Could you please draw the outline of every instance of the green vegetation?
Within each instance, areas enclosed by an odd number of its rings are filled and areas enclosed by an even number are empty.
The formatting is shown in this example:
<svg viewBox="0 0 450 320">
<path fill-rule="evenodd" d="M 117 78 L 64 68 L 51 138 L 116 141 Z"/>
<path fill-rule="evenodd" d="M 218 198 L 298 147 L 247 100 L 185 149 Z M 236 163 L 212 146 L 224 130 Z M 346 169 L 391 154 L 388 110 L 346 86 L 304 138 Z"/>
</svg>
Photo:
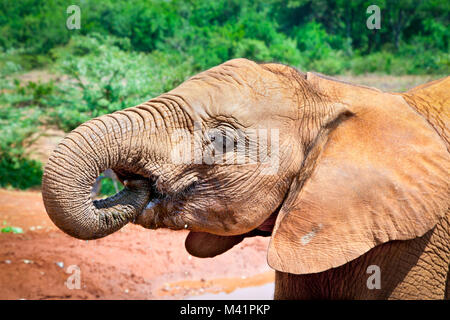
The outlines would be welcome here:
<svg viewBox="0 0 450 320">
<path fill-rule="evenodd" d="M 3 106 L 0 109 L 0 187 L 10 187 L 24 189 L 41 184 L 42 166 L 40 162 L 28 158 L 29 154 L 28 147 L 36 140 L 37 126 L 41 112 L 39 109 L 31 108 L 18 108 Z"/>
<path fill-rule="evenodd" d="M 312 70 L 328 74 L 361 74 L 365 73 L 402 74 L 448 74 L 450 69 L 449 28 L 450 5 L 447 1 L 431 0 L 368 1 L 324 0 L 149 0 L 114 1 L 106 0 L 65 1 L 28 0 L 16 1 L 0 0 L 0 154 L 0 187 L 27 188 L 41 184 L 42 167 L 40 163 L 29 158 L 29 147 L 38 136 L 41 128 L 56 127 L 67 132 L 90 118 L 138 104 L 174 87 L 193 74 L 236 57 L 244 57 L 263 62 L 275 61 L 295 66 L 302 70 Z M 366 26 L 367 6 L 377 4 L 381 9 L 381 30 L 369 30 Z M 81 10 L 81 30 L 66 29 L 67 6 L 77 4 Z M 36 68 L 45 70 L 56 77 L 50 81 L 25 81 L 21 75 Z"/>
<path fill-rule="evenodd" d="M 16 234 L 23 233 L 23 229 L 19 227 L 14 227 L 8 226 L 1 229 L 2 234 L 3 233 L 12 233 Z"/>
<path fill-rule="evenodd" d="M 103 178 L 101 182 L 101 188 L 99 194 L 102 195 L 107 196 L 115 194 L 123 189 L 123 185 L 118 182 L 115 181 L 110 178 Z"/>
<path fill-rule="evenodd" d="M 19 227 L 7 226 L 7 221 L 4 220 L 3 222 L 3 226 L 0 230 L 3 233 L 14 233 L 16 234 L 23 233 L 23 229 Z"/>
</svg>

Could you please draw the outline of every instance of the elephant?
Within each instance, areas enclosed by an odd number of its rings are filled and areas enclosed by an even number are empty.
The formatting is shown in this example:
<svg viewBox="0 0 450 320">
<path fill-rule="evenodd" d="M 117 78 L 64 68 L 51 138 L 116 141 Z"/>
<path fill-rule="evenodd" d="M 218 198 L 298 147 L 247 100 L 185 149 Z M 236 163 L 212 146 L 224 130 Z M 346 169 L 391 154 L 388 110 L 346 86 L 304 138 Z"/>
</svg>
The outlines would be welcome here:
<svg viewBox="0 0 450 320">
<path fill-rule="evenodd" d="M 67 234 L 80 239 L 97 239 L 109 235 L 131 222 L 148 229 L 167 228 L 174 230 L 189 229 L 184 247 L 195 257 L 213 257 L 227 251 L 247 237 L 261 236 L 270 237 L 267 253 L 267 264 L 276 271 L 274 299 L 450 299 L 449 143 L 450 77 L 431 82 L 402 93 L 392 93 L 341 81 L 313 72 L 302 72 L 293 67 L 277 63 L 259 63 L 244 59 L 234 59 L 193 76 L 172 90 L 139 105 L 95 118 L 82 124 L 67 135 L 52 153 L 44 169 L 42 191 L 45 208 L 53 223 Z M 126 187 L 115 195 L 102 200 L 91 200 L 90 193 L 95 179 L 109 167 Z"/>
</svg>

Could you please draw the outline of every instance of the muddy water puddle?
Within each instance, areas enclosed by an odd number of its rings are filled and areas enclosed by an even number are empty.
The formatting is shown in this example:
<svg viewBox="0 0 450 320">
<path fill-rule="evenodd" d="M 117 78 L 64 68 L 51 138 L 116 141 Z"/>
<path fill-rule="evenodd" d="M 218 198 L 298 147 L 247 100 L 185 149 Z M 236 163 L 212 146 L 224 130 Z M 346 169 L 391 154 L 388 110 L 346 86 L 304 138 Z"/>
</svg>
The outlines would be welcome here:
<svg viewBox="0 0 450 320">
<path fill-rule="evenodd" d="M 273 299 L 274 285 L 274 271 L 269 271 L 263 273 L 247 277 L 243 276 L 234 278 L 223 278 L 207 280 L 203 279 L 199 280 L 185 280 L 166 284 L 159 290 L 158 295 L 161 297 L 174 297 L 179 296 L 185 299 L 193 300 L 197 299 L 201 300 L 230 299 L 259 299 L 263 300 Z"/>
<path fill-rule="evenodd" d="M 260 286 L 242 288 L 239 288 L 229 293 L 224 292 L 214 293 L 207 293 L 202 295 L 187 297 L 186 300 L 273 300 L 274 292 L 274 283 L 273 282 Z"/>
</svg>

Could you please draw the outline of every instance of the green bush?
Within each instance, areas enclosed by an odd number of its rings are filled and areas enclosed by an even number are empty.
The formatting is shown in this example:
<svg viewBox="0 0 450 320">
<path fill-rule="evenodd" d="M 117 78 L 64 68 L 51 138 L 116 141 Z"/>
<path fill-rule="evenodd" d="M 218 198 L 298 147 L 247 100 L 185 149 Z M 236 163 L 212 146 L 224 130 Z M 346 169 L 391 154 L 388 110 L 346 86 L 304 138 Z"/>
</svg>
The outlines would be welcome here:
<svg viewBox="0 0 450 320">
<path fill-rule="evenodd" d="M 102 179 L 101 184 L 100 195 L 105 196 L 110 196 L 115 194 L 119 191 L 121 191 L 124 187 L 120 182 L 112 180 L 111 178 L 106 178 Z"/>
<path fill-rule="evenodd" d="M 242 41 L 238 42 L 235 51 L 235 56 L 242 57 L 246 57 L 253 60 L 265 62 L 271 60 L 271 53 L 269 49 L 263 41 L 254 39 L 243 39 Z"/>
<path fill-rule="evenodd" d="M 352 72 L 356 74 L 373 73 L 379 72 L 380 73 L 391 73 L 390 70 L 392 62 L 393 54 L 385 52 L 375 53 L 370 55 L 364 56 L 358 56 L 352 59 L 351 64 L 351 68 Z"/>
<path fill-rule="evenodd" d="M 29 159 L 21 157 L 12 157 L 9 155 L 2 155 L 0 162 L 0 187 L 14 188 L 19 189 L 28 189 L 33 187 L 37 187 L 41 185 L 42 175 L 43 174 L 42 165 L 39 161 Z"/>
<path fill-rule="evenodd" d="M 5 59 L 5 55 L 0 55 L 0 79 L 1 77 L 3 81 L 7 75 L 11 75 L 16 73 L 22 70 L 22 69 L 21 65 L 12 61 Z"/>
<path fill-rule="evenodd" d="M 298 48 L 304 56 L 311 60 L 324 58 L 330 55 L 332 49 L 329 43 L 331 38 L 327 33 L 321 24 L 315 22 L 311 22 L 302 27 L 299 28 L 295 31 Z"/>
<path fill-rule="evenodd" d="M 42 174 L 42 164 L 38 161 L 29 159 L 30 153 L 30 147 L 36 138 L 39 123 L 40 111 L 27 108 L 22 109 L 6 107 L 0 107 L 0 135 L 3 139 L 0 139 L 0 187 L 10 187 L 24 189 L 40 185 Z"/>
<path fill-rule="evenodd" d="M 273 62 L 280 62 L 291 65 L 296 66 L 302 66 L 305 62 L 305 58 L 299 50 L 297 50 L 297 44 L 295 40 L 286 37 L 282 34 L 278 34 L 274 39 L 273 43 L 271 43 L 269 47 L 270 53 L 271 58 L 269 59 Z"/>
<path fill-rule="evenodd" d="M 307 64 L 306 70 L 310 70 L 319 72 L 325 74 L 333 75 L 340 74 L 350 71 L 350 63 L 348 58 L 344 56 L 344 54 L 340 51 L 331 51 L 327 56 L 322 58 L 318 60 L 312 60 Z"/>
<path fill-rule="evenodd" d="M 53 81 L 45 82 L 37 82 L 30 81 L 23 85 L 21 83 L 18 79 L 14 79 L 15 88 L 15 92 L 18 99 L 11 104 L 18 106 L 23 106 L 34 105 L 44 107 L 52 103 L 53 94 L 55 89 L 54 83 Z"/>
<path fill-rule="evenodd" d="M 55 71 L 68 76 L 69 80 L 59 83 L 57 87 L 59 94 L 59 104 L 48 112 L 48 123 L 55 125 L 65 131 L 70 131 L 88 119 L 136 105 L 173 88 L 187 78 L 192 72 L 192 66 L 191 61 L 176 54 L 167 55 L 155 50 L 151 55 L 128 50 L 129 42 L 125 39 L 95 35 L 94 38 L 83 36 L 73 37 L 66 48 L 53 51 L 56 60 Z"/>
</svg>

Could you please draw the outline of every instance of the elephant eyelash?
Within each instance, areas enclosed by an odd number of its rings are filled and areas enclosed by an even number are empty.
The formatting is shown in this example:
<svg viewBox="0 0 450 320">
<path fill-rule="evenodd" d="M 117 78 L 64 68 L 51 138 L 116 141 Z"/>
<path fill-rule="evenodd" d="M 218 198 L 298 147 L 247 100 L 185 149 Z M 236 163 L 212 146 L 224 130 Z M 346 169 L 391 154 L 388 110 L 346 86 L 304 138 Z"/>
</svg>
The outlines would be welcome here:
<svg viewBox="0 0 450 320">
<path fill-rule="evenodd" d="M 190 184 L 185 188 L 179 192 L 179 196 L 184 197 L 191 193 L 194 190 L 198 184 L 198 182 L 196 181 Z"/>
<path fill-rule="evenodd" d="M 221 135 L 222 139 L 222 145 L 221 147 L 222 151 L 224 150 L 228 151 L 236 151 L 237 146 L 239 138 L 239 136 L 235 131 L 234 129 L 228 128 L 223 127 L 225 126 L 221 126 L 219 127 L 211 129 L 214 130 L 212 134 L 207 134 L 207 143 L 208 145 L 212 145 L 216 150 L 219 149 L 219 145 L 215 145 L 218 135 Z M 230 145 L 227 143 L 231 143 L 229 144 L 233 143 L 233 147 L 232 150 L 229 149 Z"/>
</svg>

